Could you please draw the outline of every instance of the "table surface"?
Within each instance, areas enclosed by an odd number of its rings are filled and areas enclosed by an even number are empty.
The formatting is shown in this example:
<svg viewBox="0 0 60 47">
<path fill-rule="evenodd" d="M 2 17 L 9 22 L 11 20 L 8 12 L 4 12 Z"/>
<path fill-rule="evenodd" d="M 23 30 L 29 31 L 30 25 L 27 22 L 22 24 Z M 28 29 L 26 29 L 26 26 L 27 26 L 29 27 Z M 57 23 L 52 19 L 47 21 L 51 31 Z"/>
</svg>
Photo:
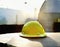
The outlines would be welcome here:
<svg viewBox="0 0 60 47">
<path fill-rule="evenodd" d="M 20 37 L 19 33 L 10 33 L 6 34 L 1 34 L 0 37 L 0 42 L 7 43 L 13 45 L 17 47 L 60 47 L 60 33 L 46 33 L 47 35 L 47 37 L 43 38 L 28 38 Z"/>
</svg>

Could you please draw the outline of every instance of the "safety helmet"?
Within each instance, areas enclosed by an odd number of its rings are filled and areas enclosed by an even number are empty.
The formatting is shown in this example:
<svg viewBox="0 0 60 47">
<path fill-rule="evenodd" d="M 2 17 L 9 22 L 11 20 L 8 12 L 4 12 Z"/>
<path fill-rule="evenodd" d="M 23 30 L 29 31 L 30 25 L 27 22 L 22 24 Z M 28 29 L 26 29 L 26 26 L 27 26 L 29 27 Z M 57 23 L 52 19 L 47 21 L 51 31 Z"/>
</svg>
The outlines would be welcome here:
<svg viewBox="0 0 60 47">
<path fill-rule="evenodd" d="M 21 32 L 20 33 L 21 36 L 26 37 L 45 37 L 46 35 L 45 31 L 41 24 L 37 21 L 30 21 L 26 23 L 25 23 L 23 27 Z"/>
</svg>

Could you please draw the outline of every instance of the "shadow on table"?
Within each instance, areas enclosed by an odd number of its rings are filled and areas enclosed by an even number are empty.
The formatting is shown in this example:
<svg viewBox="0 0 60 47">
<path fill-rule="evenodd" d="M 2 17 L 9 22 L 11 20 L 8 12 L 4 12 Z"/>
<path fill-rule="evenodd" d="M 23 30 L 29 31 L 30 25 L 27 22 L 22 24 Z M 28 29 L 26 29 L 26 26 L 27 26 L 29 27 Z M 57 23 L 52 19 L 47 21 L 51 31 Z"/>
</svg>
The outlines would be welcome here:
<svg viewBox="0 0 60 47">
<path fill-rule="evenodd" d="M 49 37 L 45 37 L 47 38 L 28 38 L 29 40 L 39 42 L 44 46 L 42 47 L 59 47 L 56 41 Z"/>
</svg>

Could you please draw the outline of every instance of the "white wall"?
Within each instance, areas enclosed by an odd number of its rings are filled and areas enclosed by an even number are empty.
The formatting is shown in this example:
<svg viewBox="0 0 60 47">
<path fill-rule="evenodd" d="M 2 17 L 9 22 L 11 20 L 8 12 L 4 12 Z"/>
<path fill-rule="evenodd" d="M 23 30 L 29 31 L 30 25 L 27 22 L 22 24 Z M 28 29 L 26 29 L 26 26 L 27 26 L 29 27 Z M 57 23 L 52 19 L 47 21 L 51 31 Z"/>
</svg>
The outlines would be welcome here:
<svg viewBox="0 0 60 47">
<path fill-rule="evenodd" d="M 18 13 L 14 10 L 4 8 L 0 8 L 0 24 L 16 24 L 16 13 Z"/>
</svg>

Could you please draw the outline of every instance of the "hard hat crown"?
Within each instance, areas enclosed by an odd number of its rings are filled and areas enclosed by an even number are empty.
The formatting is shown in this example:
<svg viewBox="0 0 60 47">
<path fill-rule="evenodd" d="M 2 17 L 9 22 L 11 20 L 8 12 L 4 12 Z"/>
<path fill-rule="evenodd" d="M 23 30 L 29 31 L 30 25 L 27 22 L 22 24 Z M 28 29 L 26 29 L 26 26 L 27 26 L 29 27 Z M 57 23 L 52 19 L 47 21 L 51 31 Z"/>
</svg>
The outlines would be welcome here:
<svg viewBox="0 0 60 47">
<path fill-rule="evenodd" d="M 41 24 L 37 21 L 31 21 L 27 22 L 23 27 L 22 30 L 22 34 L 30 36 L 41 36 L 45 35 L 45 31 Z"/>
</svg>

